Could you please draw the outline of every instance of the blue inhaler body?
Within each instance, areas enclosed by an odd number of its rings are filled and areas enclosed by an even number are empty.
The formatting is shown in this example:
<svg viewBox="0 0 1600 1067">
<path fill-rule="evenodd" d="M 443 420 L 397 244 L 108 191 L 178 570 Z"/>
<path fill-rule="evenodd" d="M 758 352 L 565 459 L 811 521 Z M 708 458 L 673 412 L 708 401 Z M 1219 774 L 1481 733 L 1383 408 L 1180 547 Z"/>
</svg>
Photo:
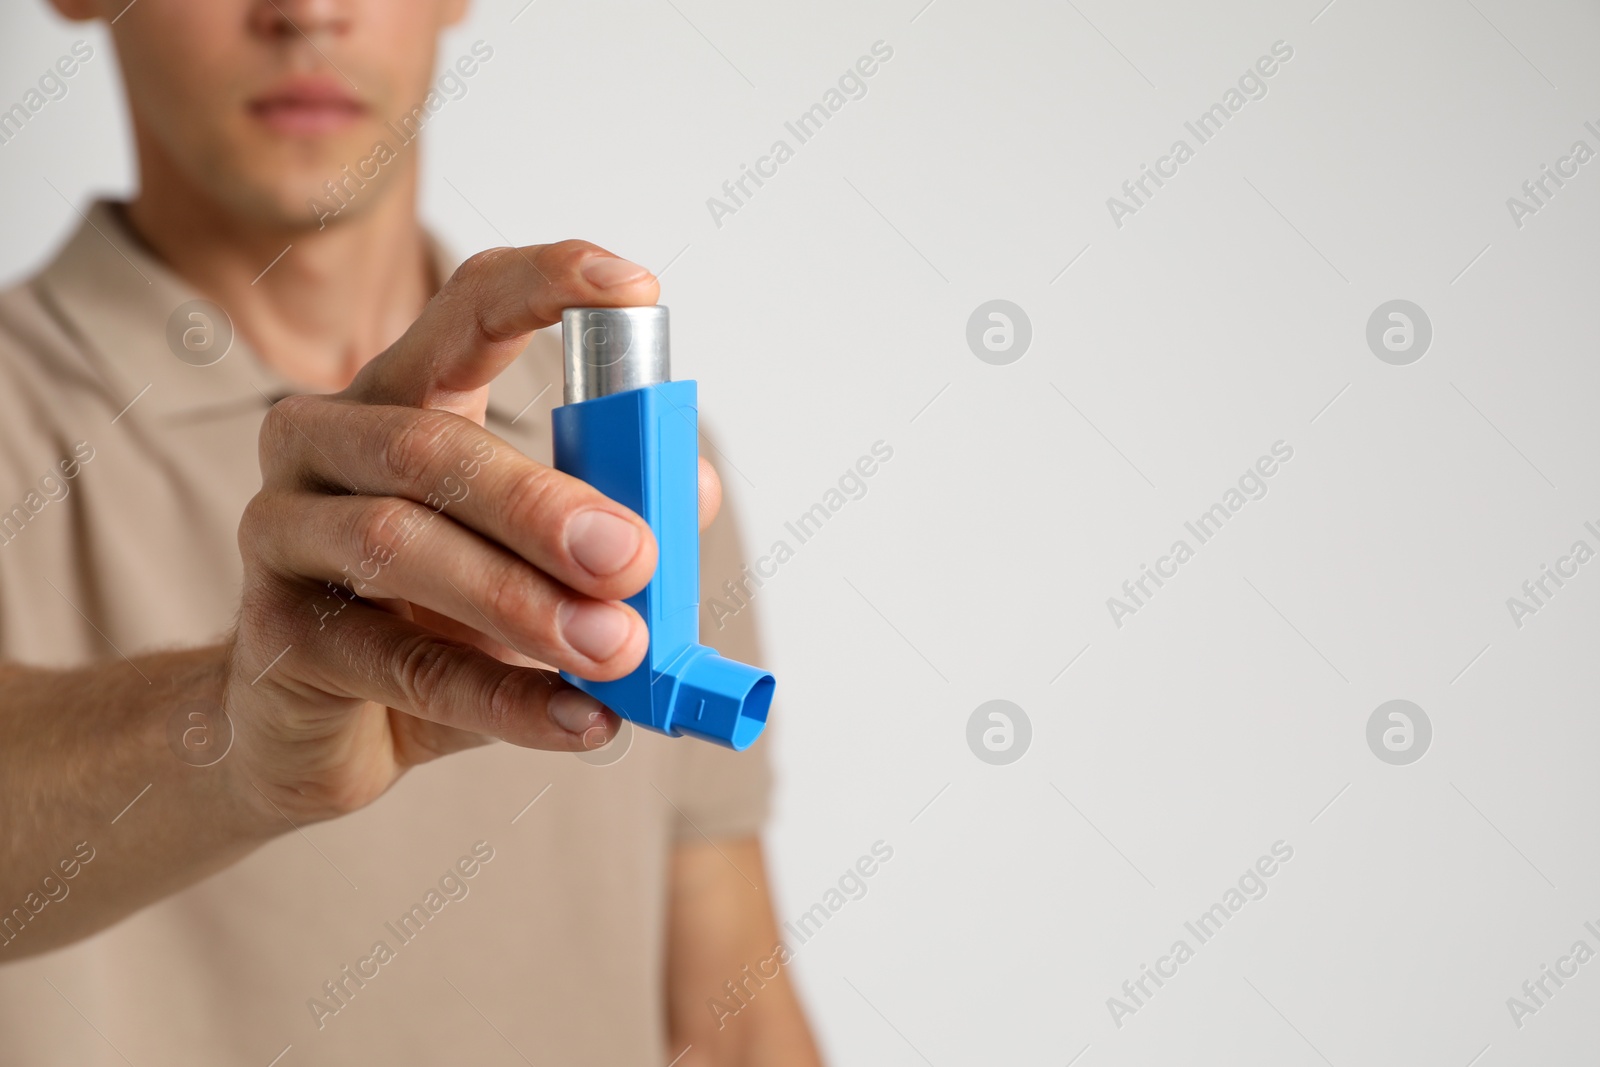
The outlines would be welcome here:
<svg viewBox="0 0 1600 1067">
<path fill-rule="evenodd" d="M 698 433 L 695 381 L 671 381 L 667 308 L 567 308 L 562 318 L 565 365 L 565 402 L 552 413 L 554 465 L 644 517 L 658 542 L 658 565 L 647 587 L 627 601 L 648 624 L 649 652 L 636 670 L 623 678 L 596 683 L 563 671 L 562 677 L 631 722 L 674 736 L 688 735 L 738 750 L 746 749 L 763 731 L 776 683 L 769 672 L 725 658 L 699 641 Z"/>
</svg>

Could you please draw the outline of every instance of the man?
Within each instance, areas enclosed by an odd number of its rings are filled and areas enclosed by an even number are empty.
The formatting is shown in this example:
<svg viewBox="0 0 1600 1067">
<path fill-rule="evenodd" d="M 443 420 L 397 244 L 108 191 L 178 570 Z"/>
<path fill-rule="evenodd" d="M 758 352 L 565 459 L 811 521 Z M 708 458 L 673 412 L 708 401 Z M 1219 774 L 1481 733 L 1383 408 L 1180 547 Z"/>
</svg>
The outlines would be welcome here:
<svg viewBox="0 0 1600 1067">
<path fill-rule="evenodd" d="M 42 275 L 0 297 L 0 540 L 0 1062 L 25 1064 L 816 1064 L 817 1055 L 782 967 L 758 838 L 768 787 L 764 757 L 638 732 L 616 760 L 617 718 L 540 666 L 618 678 L 639 662 L 647 639 L 641 619 L 622 603 L 654 570 L 655 542 L 638 516 L 544 465 L 559 362 L 547 332 L 563 307 L 653 304 L 658 284 L 646 270 L 581 241 L 482 253 L 451 274 L 416 219 L 417 151 L 389 131 L 428 112 L 438 34 L 464 14 L 461 0 L 53 0 L 66 18 L 111 21 L 131 114 L 142 188 L 128 205 L 99 204 Z M 711 574 L 738 569 L 727 517 L 706 532 Z M 391 150 L 331 207 L 326 187 L 387 139 Z M 743 612 L 720 645 L 736 659 L 761 661 Z M 702 467 L 702 521 L 718 511 L 720 483 Z"/>
</svg>

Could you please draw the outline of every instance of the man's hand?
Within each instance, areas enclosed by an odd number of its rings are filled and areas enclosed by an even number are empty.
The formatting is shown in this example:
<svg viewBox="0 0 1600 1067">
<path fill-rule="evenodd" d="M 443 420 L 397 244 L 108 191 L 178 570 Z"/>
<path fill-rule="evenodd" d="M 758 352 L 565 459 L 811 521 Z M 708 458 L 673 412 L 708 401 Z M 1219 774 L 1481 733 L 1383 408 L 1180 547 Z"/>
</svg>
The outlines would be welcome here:
<svg viewBox="0 0 1600 1067">
<path fill-rule="evenodd" d="M 652 533 L 642 518 L 571 477 L 526 458 L 482 427 L 489 383 L 521 352 L 531 331 L 554 324 L 568 306 L 629 306 L 655 303 L 659 285 L 646 270 L 583 242 L 487 251 L 465 262 L 401 339 L 366 366 L 348 389 L 333 396 L 296 396 L 275 404 L 260 434 L 263 486 L 244 514 L 238 537 L 244 565 L 242 608 L 223 699 L 236 730 L 233 765 L 261 795 L 252 800 L 281 825 L 262 797 L 298 823 L 353 811 L 381 795 L 409 766 L 497 738 L 536 749 L 581 750 L 609 742 L 619 724 L 613 714 L 539 665 L 567 669 L 596 681 L 622 677 L 639 664 L 649 643 L 644 621 L 621 601 L 646 586 L 658 558 Z M 702 524 L 715 512 L 721 489 L 702 463 Z"/>
<path fill-rule="evenodd" d="M 582 242 L 481 253 L 461 268 L 407 333 L 337 396 L 292 398 L 275 405 L 260 434 L 263 488 L 248 507 L 239 531 L 245 578 L 237 633 L 222 644 L 58 670 L 0 663 L 0 812 L 29 812 L 0 836 L 0 900 L 21 901 L 73 842 L 93 842 L 96 876 L 73 889 L 72 906 L 41 911 L 0 961 L 39 953 L 82 938 L 235 862 L 292 825 L 346 813 L 375 799 L 412 765 L 496 738 L 531 747 L 576 751 L 608 741 L 617 719 L 544 667 L 568 668 L 596 680 L 620 677 L 636 666 L 648 645 L 643 620 L 619 601 L 644 587 L 656 566 L 656 545 L 643 520 L 580 482 L 532 461 L 482 428 L 489 382 L 521 352 L 530 331 L 555 323 L 564 307 L 651 304 L 659 291 L 649 272 Z M 222 701 L 235 730 L 229 755 L 204 774 L 173 756 L 168 732 L 174 709 Z M 701 525 L 719 508 L 721 487 L 701 462 Z M 103 833 L 133 798 L 138 815 Z"/>
</svg>

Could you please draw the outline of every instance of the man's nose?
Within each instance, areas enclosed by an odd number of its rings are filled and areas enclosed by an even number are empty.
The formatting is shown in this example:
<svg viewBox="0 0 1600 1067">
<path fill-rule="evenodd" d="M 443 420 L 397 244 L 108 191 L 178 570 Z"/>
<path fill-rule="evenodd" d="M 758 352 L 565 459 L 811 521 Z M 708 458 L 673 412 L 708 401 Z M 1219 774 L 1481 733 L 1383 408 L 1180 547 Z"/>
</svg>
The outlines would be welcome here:
<svg viewBox="0 0 1600 1067">
<path fill-rule="evenodd" d="M 351 0 L 258 0 L 251 12 L 252 29 L 259 34 L 274 38 L 326 35 L 338 36 L 348 31 L 353 21 Z"/>
</svg>

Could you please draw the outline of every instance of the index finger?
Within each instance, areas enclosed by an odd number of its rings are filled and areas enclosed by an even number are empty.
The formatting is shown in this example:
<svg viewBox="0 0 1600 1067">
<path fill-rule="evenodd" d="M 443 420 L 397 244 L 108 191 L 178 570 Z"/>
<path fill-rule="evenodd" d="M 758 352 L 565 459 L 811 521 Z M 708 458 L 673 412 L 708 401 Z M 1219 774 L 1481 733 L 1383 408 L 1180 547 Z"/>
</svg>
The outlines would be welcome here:
<svg viewBox="0 0 1600 1067">
<path fill-rule="evenodd" d="M 618 307 L 655 304 L 660 291 L 657 281 L 647 269 L 586 241 L 569 240 L 554 244 L 490 249 L 470 257 L 455 272 L 402 337 L 364 367 L 343 395 L 362 402 L 448 410 L 482 422 L 488 384 L 517 357 L 531 332 L 558 323 L 563 308 L 574 306 Z"/>
</svg>

